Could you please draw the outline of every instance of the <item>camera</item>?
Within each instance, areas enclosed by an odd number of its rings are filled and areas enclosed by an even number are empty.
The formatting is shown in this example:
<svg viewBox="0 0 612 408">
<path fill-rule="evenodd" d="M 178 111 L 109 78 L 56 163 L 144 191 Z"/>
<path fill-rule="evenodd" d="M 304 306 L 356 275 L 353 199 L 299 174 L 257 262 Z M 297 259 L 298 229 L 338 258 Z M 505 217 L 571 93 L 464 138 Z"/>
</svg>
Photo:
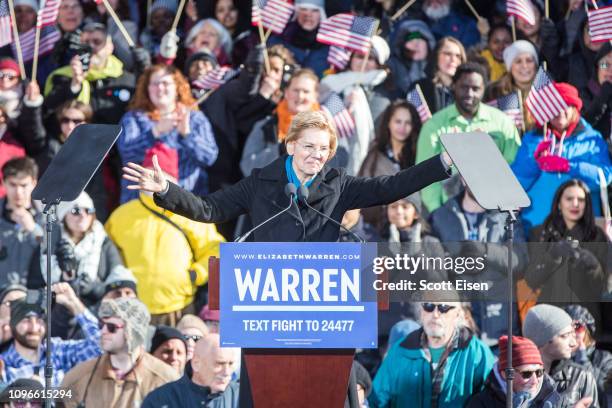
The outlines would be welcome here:
<svg viewBox="0 0 612 408">
<path fill-rule="evenodd" d="M 288 64 L 284 64 L 280 87 L 280 88 L 283 92 L 286 89 L 290 82 L 294 72 L 296 71 L 296 66 L 294 65 Z"/>
<path fill-rule="evenodd" d="M 70 42 L 68 46 L 67 54 L 70 60 L 76 55 L 78 55 L 81 62 L 83 66 L 83 71 L 88 71 L 92 53 L 92 49 L 89 45 L 80 43 Z"/>
</svg>

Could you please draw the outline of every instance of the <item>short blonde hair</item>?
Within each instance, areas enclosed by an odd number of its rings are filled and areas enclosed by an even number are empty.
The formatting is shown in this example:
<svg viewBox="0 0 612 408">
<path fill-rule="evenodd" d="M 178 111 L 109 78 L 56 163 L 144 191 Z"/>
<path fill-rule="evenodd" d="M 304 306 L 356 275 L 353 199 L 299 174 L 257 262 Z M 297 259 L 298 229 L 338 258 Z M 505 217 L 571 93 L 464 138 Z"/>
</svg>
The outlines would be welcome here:
<svg viewBox="0 0 612 408">
<path fill-rule="evenodd" d="M 322 111 L 307 111 L 305 112 L 301 112 L 295 115 L 290 126 L 290 128 L 284 141 L 286 145 L 291 142 L 295 142 L 299 140 L 301 136 L 301 132 L 307 129 L 315 129 L 327 131 L 329 135 L 330 153 L 327 159 L 328 161 L 335 155 L 337 148 L 337 135 L 335 126 L 327 114 Z"/>
</svg>

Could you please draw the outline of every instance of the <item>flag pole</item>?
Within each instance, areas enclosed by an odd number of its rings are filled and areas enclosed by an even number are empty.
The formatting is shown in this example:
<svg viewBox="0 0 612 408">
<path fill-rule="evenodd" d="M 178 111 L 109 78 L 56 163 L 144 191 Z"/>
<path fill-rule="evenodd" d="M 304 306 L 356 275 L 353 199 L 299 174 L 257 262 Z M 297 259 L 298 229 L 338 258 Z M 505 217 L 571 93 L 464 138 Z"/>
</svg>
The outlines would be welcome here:
<svg viewBox="0 0 612 408">
<path fill-rule="evenodd" d="M 511 17 L 511 24 L 512 34 L 513 42 L 516 42 L 516 32 L 515 17 L 513 14 Z"/>
<path fill-rule="evenodd" d="M 470 0 L 465 0 L 466 5 L 467 5 L 470 10 L 474 15 L 477 20 L 479 20 L 482 18 L 478 13 L 471 3 Z"/>
<path fill-rule="evenodd" d="M 40 0 L 39 5 L 39 9 L 37 13 L 35 39 L 33 56 L 32 75 L 31 80 L 36 81 L 37 72 L 38 64 L 38 58 L 40 38 L 40 34 L 42 27 L 42 17 L 41 13 L 44 8 L 45 0 Z"/>
<path fill-rule="evenodd" d="M 522 91 L 520 88 L 517 88 L 517 94 L 519 105 L 519 109 L 521 116 L 522 119 L 521 124 L 521 130 L 523 133 L 526 129 L 524 108 L 523 106 Z"/>
<path fill-rule="evenodd" d="M 26 79 L 25 67 L 23 57 L 20 40 L 16 22 L 13 0 L 8 0 L 12 24 L 13 34 L 17 52 L 17 57 L 19 65 L 21 79 L 24 80 Z"/>
<path fill-rule="evenodd" d="M 134 48 L 135 44 L 119 18 L 113 8 L 109 5 L 108 0 L 102 0 L 105 7 L 108 12 L 118 27 L 120 31 L 124 37 L 130 48 Z"/>
<path fill-rule="evenodd" d="M 186 2 L 185 0 L 181 0 L 176 14 L 172 25 L 171 27 L 171 31 L 177 32 L 176 31 L 181 15 Z"/>
<path fill-rule="evenodd" d="M 410 0 L 403 6 L 394 13 L 390 18 L 391 21 L 395 21 L 398 18 L 411 6 L 417 1 L 415 0 Z"/>
<path fill-rule="evenodd" d="M 422 102 L 422 103 L 427 104 L 426 100 L 419 84 L 415 84 L 415 88 Z"/>
<path fill-rule="evenodd" d="M 267 52 L 265 35 L 261 20 L 261 15 L 258 21 L 258 30 L 260 39 L 260 43 L 263 45 L 264 57 L 264 61 L 266 73 L 270 72 L 270 64 L 269 57 Z"/>
<path fill-rule="evenodd" d="M 549 19 L 550 15 L 549 17 L 549 0 L 545 0 L 545 18 Z"/>
</svg>

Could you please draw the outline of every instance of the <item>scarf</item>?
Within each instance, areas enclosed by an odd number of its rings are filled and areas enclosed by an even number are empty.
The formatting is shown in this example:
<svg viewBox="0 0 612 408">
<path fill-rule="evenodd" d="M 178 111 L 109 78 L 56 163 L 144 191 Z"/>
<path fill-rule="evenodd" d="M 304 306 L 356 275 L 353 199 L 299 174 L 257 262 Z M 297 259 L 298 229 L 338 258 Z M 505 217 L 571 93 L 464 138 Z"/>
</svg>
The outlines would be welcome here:
<svg viewBox="0 0 612 408">
<path fill-rule="evenodd" d="M 73 248 L 75 256 L 79 263 L 76 275 L 76 279 L 80 280 L 80 288 L 86 287 L 90 283 L 98 280 L 98 272 L 101 255 L 102 245 L 107 236 L 104 227 L 98 220 L 94 220 L 90 231 L 86 233 L 79 243 L 75 244 L 69 239 L 67 240 Z M 52 284 L 61 281 L 62 273 L 54 253 L 51 258 Z M 41 247 L 41 271 L 46 271 L 46 248 Z M 62 236 L 68 236 L 67 232 L 62 225 Z M 43 278 L 46 282 L 46 273 L 42 272 Z"/>
<path fill-rule="evenodd" d="M 285 98 L 278 105 L 276 109 L 276 113 L 278 118 L 278 141 L 283 142 L 287 135 L 291 124 L 293 119 L 295 115 L 289 111 L 288 104 Z M 316 101 L 311 107 L 311 110 L 317 111 L 321 109 L 319 105 Z"/>
<path fill-rule="evenodd" d="M 296 186 L 296 189 L 299 189 L 302 184 L 299 179 L 293 168 L 292 164 L 293 160 L 293 156 L 289 155 L 285 161 L 285 168 L 287 175 L 288 181 Z M 316 176 L 315 174 L 311 179 L 304 183 L 304 186 L 308 188 L 313 182 Z"/>
<path fill-rule="evenodd" d="M 95 68 L 91 67 L 85 74 L 85 79 L 82 84 L 80 93 L 77 97 L 77 100 L 87 104 L 90 104 L 92 89 L 91 82 L 108 78 L 117 78 L 123 75 L 123 63 L 113 55 L 110 55 L 107 60 L 106 65 L 102 68 Z M 72 78 L 72 71 L 69 65 L 57 69 L 50 74 L 46 82 L 44 92 L 45 98 L 50 93 L 53 87 L 53 78 L 57 75 L 65 76 L 71 78 Z"/>
</svg>

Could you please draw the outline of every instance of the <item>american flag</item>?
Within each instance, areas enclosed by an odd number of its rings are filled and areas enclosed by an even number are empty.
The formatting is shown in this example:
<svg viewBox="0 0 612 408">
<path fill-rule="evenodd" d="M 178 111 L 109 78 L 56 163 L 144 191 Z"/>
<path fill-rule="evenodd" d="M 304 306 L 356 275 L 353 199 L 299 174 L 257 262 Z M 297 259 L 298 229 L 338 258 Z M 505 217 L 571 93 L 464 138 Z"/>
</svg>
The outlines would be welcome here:
<svg viewBox="0 0 612 408">
<path fill-rule="evenodd" d="M 321 106 L 324 109 L 330 114 L 336 127 L 339 137 L 350 137 L 354 135 L 355 131 L 355 123 L 350 113 L 346 108 L 340 96 L 336 93 L 332 92 Z"/>
<path fill-rule="evenodd" d="M 511 16 L 515 16 L 525 21 L 531 25 L 536 25 L 536 20 L 535 15 L 533 10 L 533 6 L 530 0 L 507 0 L 507 14 Z"/>
<path fill-rule="evenodd" d="M 566 109 L 567 105 L 555 87 L 553 82 L 548 76 L 541 66 L 537 73 L 526 101 L 526 106 L 537 122 L 541 126 L 555 117 L 562 111 Z"/>
<path fill-rule="evenodd" d="M 195 80 L 192 83 L 193 86 L 200 89 L 209 90 L 217 89 L 217 88 L 236 76 L 239 71 L 235 70 L 228 66 L 220 66 L 210 71 L 203 77 Z"/>
<path fill-rule="evenodd" d="M 9 8 L 8 4 L 8 0 L 0 0 L 0 48 L 12 42 L 12 37 L 11 20 Z"/>
<path fill-rule="evenodd" d="M 602 42 L 612 40 L 612 6 L 608 6 L 593 10 L 588 10 L 588 21 L 589 33 L 592 42 Z"/>
<path fill-rule="evenodd" d="M 61 34 L 55 26 L 46 26 L 41 29 L 39 48 L 38 53 L 39 57 L 51 51 L 57 42 L 61 38 Z M 33 60 L 34 54 L 34 47 L 36 31 L 36 28 L 33 28 L 28 31 L 19 35 L 20 43 L 22 51 L 23 59 L 25 62 Z M 12 46 L 13 54 L 17 55 L 16 45 L 13 42 Z"/>
<path fill-rule="evenodd" d="M 371 17 L 360 17 L 345 13 L 341 13 L 333 16 L 321 22 L 317 35 L 316 40 L 323 43 L 340 47 L 363 53 L 367 53 L 371 44 L 371 38 L 375 30 L 377 20 Z"/>
<path fill-rule="evenodd" d="M 418 91 L 415 89 L 408 93 L 406 97 L 407 101 L 411 104 L 416 108 L 422 123 L 426 122 L 432 115 L 426 101 L 422 99 Z"/>
<path fill-rule="evenodd" d="M 507 95 L 506 95 L 494 100 L 487 102 L 487 104 L 500 110 L 510 117 L 518 128 L 520 129 L 524 128 L 523 120 L 523 116 L 521 112 L 520 106 L 520 102 L 519 97 L 517 92 L 513 92 Z"/>
<path fill-rule="evenodd" d="M 38 24 L 42 26 L 51 25 L 55 24 L 58 16 L 61 0 L 46 0 L 43 8 L 39 11 L 38 16 Z"/>
<path fill-rule="evenodd" d="M 253 0 L 252 5 L 252 15 L 251 17 L 252 25 L 257 26 L 260 20 L 262 25 L 265 29 L 269 29 L 273 32 L 278 34 L 282 33 L 293 13 L 294 7 L 290 1 L 278 0 Z"/>
<path fill-rule="evenodd" d="M 330 46 L 327 59 L 327 62 L 335 67 L 339 70 L 343 70 L 347 65 L 350 61 L 351 53 L 350 51 L 340 47 L 334 46 Z"/>
</svg>

